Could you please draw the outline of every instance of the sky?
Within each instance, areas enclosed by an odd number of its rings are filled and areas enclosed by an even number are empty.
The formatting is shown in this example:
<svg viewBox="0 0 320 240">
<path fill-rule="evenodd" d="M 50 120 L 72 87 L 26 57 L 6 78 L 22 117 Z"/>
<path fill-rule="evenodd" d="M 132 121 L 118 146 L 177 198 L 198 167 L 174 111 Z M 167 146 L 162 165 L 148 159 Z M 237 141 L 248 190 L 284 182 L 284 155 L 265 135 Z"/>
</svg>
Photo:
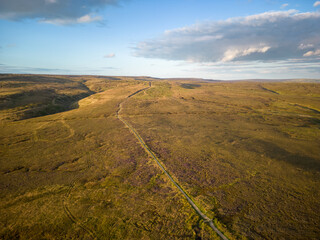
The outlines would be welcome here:
<svg viewBox="0 0 320 240">
<path fill-rule="evenodd" d="M 301 78 L 320 78 L 320 1 L 310 0 L 196 0 L 23 0 L 0 0 L 0 73 L 64 74 L 120 76 L 149 76 L 163 78 L 200 78 L 225 80 L 244 79 L 278 79 Z"/>
</svg>

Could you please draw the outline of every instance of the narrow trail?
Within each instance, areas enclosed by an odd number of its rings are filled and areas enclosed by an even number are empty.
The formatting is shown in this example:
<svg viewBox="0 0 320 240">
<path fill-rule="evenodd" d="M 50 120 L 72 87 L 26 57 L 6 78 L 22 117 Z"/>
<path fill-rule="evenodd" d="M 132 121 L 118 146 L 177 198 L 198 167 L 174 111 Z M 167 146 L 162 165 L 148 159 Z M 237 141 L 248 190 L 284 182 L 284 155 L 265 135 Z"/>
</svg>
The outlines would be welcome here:
<svg viewBox="0 0 320 240">
<path fill-rule="evenodd" d="M 76 178 L 70 183 L 66 194 L 63 200 L 62 199 L 63 209 L 65 214 L 72 222 L 76 224 L 81 228 L 88 233 L 91 239 L 99 239 L 95 231 L 88 227 L 87 227 L 85 223 L 84 223 L 72 213 L 68 207 L 68 201 L 70 197 L 72 191 L 75 185 L 75 183 L 81 178 L 77 177 L 79 178 Z M 87 170 L 88 171 L 90 167 L 88 159 L 86 162 L 87 166 L 85 170 Z"/>
<path fill-rule="evenodd" d="M 68 139 L 74 136 L 75 133 L 73 128 L 67 123 L 66 123 L 65 119 L 57 119 L 60 117 L 58 116 L 54 121 L 46 122 L 38 127 L 33 131 L 34 139 L 35 142 L 39 141 L 46 142 L 52 142 L 64 140 Z M 53 123 L 58 123 L 58 122 L 62 124 L 67 130 L 68 128 L 69 133 L 68 135 L 64 137 L 56 138 L 43 139 L 39 137 L 39 130 L 40 130 Z"/>
<path fill-rule="evenodd" d="M 116 114 L 117 118 L 126 126 L 129 128 L 129 129 L 134 135 L 138 140 L 144 149 L 155 161 L 169 179 L 183 195 L 192 207 L 203 220 L 206 223 L 219 235 L 221 239 L 226 240 L 230 240 L 214 225 L 213 220 L 206 216 L 199 208 L 196 204 L 183 189 L 177 181 L 173 179 L 169 172 L 166 170 L 164 166 L 147 145 L 135 129 L 126 121 L 122 118 L 120 114 L 122 110 L 122 105 L 132 97 L 137 94 L 141 92 L 150 88 L 151 87 L 151 83 L 150 81 L 149 86 L 150 87 L 144 88 L 128 96 L 124 101 L 119 104 L 119 106 L 118 110 Z"/>
<path fill-rule="evenodd" d="M 68 207 L 67 201 L 69 197 L 74 186 L 74 181 L 69 187 L 69 188 L 65 197 L 63 201 L 63 208 L 66 215 L 72 222 L 76 224 L 85 231 L 87 232 L 92 239 L 97 239 L 97 237 L 94 231 L 89 228 L 84 224 L 83 224 L 81 220 L 80 220 L 72 214 Z"/>
</svg>

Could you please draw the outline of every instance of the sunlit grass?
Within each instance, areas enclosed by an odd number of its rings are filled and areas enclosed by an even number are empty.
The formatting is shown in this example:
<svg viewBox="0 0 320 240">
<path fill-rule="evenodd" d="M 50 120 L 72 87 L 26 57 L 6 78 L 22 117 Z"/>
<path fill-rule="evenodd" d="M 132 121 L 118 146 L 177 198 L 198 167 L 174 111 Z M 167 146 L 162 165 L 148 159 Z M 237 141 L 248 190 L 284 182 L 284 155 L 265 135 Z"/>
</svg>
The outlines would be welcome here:
<svg viewBox="0 0 320 240">
<path fill-rule="evenodd" d="M 0 239 L 88 239 L 93 238 L 110 239 L 211 239 L 216 237 L 215 233 L 204 223 L 156 165 L 148 156 L 128 129 L 115 117 L 119 105 L 128 96 L 140 89 L 148 87 L 150 79 L 123 77 L 100 78 L 96 77 L 26 76 L 6 77 L 1 75 L 2 96 L 21 94 L 6 102 L 1 97 L 0 152 Z M 316 239 L 319 234 L 320 198 L 319 181 L 320 177 L 319 84 L 307 83 L 204 82 L 153 80 L 151 88 L 132 97 L 124 103 L 121 114 L 139 133 L 146 143 L 156 154 L 174 177 L 208 216 L 214 218 L 217 225 L 226 231 L 230 239 Z M 40 117 L 19 113 L 25 110 L 39 114 L 37 107 L 44 109 L 52 104 L 53 97 L 59 100 L 52 105 L 63 107 L 73 103 L 73 109 L 66 108 L 43 112 Z M 84 92 L 92 95 L 72 98 Z M 45 94 L 53 90 L 49 98 Z M 35 88 L 33 94 L 26 94 Z"/>
</svg>

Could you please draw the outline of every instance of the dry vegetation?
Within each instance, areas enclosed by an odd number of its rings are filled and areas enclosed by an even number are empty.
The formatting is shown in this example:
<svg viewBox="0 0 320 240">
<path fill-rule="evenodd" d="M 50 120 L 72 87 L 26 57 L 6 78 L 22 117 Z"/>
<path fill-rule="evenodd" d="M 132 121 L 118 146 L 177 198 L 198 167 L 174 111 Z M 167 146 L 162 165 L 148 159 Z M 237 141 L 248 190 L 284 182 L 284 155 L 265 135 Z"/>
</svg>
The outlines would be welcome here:
<svg viewBox="0 0 320 240">
<path fill-rule="evenodd" d="M 147 82 L 133 80 L 128 78 L 116 79 L 103 79 L 86 77 L 86 85 L 93 91 L 104 91 L 79 101 L 79 108 L 69 111 L 46 116 L 16 121 L 1 121 L 0 154 L 0 239 L 140 239 L 187 238 L 191 239 L 203 236 L 208 239 L 214 235 L 203 223 L 139 145 L 134 137 L 115 116 L 118 106 L 127 96 L 144 87 L 149 86 Z M 55 79 L 49 78 L 50 84 L 54 84 Z M 83 78 L 76 78 L 74 85 Z M 40 76 L 27 76 L 31 78 Z"/>
<path fill-rule="evenodd" d="M 320 234 L 320 185 L 320 85 L 316 83 L 218 82 L 212 83 L 175 80 L 165 81 L 148 78 L 73 76 L 0 75 L 0 120 L 0 239 L 210 239 L 218 237 L 202 221 L 137 142 L 135 138 L 116 116 L 119 104 L 129 95 L 152 84 L 151 88 L 136 95 L 123 104 L 122 116 L 137 130 L 151 149 L 157 154 L 168 170 L 209 216 L 213 217 L 218 225 L 234 239 L 317 239 Z"/>
<path fill-rule="evenodd" d="M 127 118 L 171 172 L 189 192 L 207 211 L 208 215 L 214 216 L 232 232 L 234 237 L 243 236 L 253 239 L 317 239 L 320 234 L 319 224 L 320 220 L 320 155 L 320 85 L 316 83 L 277 83 L 235 82 L 202 83 L 172 82 L 154 82 L 154 87 L 131 100 L 126 106 Z"/>
</svg>

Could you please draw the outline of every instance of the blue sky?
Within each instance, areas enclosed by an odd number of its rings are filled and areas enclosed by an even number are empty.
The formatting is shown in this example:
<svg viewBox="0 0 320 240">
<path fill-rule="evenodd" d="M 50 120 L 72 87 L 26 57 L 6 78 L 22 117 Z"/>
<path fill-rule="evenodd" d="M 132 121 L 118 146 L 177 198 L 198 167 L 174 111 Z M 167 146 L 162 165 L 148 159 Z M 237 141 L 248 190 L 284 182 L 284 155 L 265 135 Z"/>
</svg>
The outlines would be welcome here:
<svg viewBox="0 0 320 240">
<path fill-rule="evenodd" d="M 41 0 L 0 0 L 0 73 L 80 74 L 99 75 L 114 75 L 166 77 L 194 77 L 214 79 L 295 78 L 320 78 L 320 1 L 308 0 L 294 0 L 290 1 L 274 0 L 236 0 L 224 1 L 202 0 Z"/>
</svg>

